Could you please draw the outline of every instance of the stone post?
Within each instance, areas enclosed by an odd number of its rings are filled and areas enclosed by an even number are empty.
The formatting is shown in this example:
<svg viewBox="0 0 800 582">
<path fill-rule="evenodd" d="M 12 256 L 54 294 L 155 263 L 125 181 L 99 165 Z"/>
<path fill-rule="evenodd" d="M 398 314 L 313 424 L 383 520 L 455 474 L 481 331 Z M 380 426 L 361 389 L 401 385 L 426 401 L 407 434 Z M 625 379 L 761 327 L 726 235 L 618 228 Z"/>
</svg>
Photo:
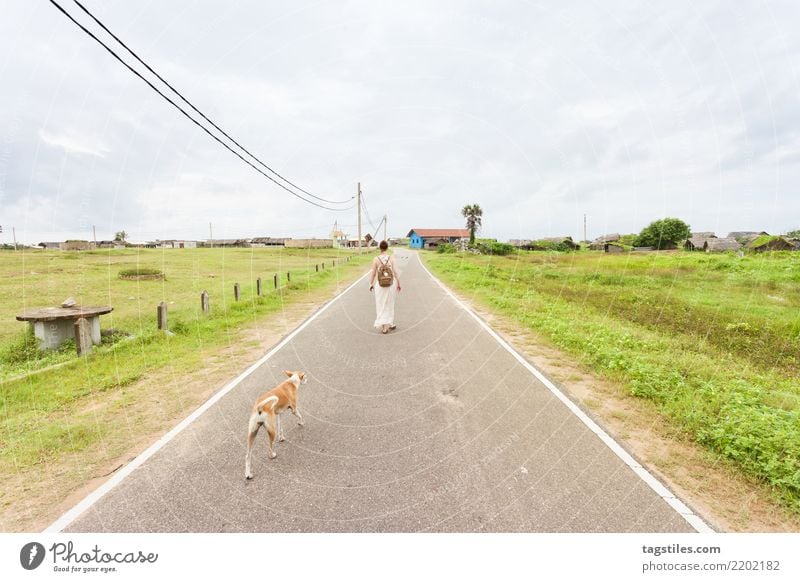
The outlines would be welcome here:
<svg viewBox="0 0 800 582">
<path fill-rule="evenodd" d="M 234 297 L 236 302 L 238 302 L 240 298 L 240 286 L 238 282 L 234 284 Z"/>
<path fill-rule="evenodd" d="M 92 350 L 93 343 L 92 341 L 91 326 L 89 322 L 86 318 L 80 318 L 75 321 L 74 326 L 75 341 L 77 349 L 78 356 L 82 356 L 90 354 Z"/>
<path fill-rule="evenodd" d="M 205 289 L 201 294 L 201 308 L 204 314 L 208 314 L 210 312 L 209 295 Z"/>
<path fill-rule="evenodd" d="M 157 310 L 158 328 L 159 330 L 168 331 L 167 316 L 167 304 L 162 301 L 158 306 Z"/>
</svg>

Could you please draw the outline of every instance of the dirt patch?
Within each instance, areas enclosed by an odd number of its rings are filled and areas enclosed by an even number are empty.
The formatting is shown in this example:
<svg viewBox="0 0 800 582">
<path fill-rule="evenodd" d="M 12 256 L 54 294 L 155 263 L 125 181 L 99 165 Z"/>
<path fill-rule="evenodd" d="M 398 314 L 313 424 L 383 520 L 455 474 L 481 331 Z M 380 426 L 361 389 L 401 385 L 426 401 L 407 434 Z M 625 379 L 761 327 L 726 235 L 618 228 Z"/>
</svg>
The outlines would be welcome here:
<svg viewBox="0 0 800 582">
<path fill-rule="evenodd" d="M 360 269 L 346 274 L 344 279 L 312 292 L 298 292 L 288 296 L 282 310 L 238 330 L 226 348 L 208 348 L 203 354 L 204 367 L 189 374 L 177 374 L 167 366 L 115 392 L 99 395 L 82 408 L 80 415 L 101 418 L 119 415 L 124 420 L 118 431 L 105 436 L 98 445 L 77 453 L 68 453 L 44 465 L 3 477 L 0 492 L 0 531 L 41 531 L 98 487 L 196 409 L 230 380 L 263 356 L 267 351 L 330 299 L 363 274 Z"/>
<path fill-rule="evenodd" d="M 701 446 L 685 439 L 646 402 L 630 395 L 618 384 L 599 378 L 568 355 L 549 345 L 548 340 L 504 316 L 494 313 L 451 289 L 449 289 L 479 315 L 511 345 L 556 383 L 561 390 L 579 405 L 653 474 L 670 487 L 688 505 L 718 531 L 743 532 L 800 532 L 800 517 L 792 514 L 774 501 L 767 486 L 743 475 L 736 469 Z"/>
</svg>

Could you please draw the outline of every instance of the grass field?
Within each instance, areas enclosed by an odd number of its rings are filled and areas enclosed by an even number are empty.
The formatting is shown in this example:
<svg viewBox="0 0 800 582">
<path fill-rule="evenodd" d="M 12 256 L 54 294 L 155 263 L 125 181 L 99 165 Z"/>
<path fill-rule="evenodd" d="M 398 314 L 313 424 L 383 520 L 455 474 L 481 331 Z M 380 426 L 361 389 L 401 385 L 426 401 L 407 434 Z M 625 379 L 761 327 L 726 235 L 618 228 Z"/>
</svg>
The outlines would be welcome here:
<svg viewBox="0 0 800 582">
<path fill-rule="evenodd" d="M 632 396 L 650 401 L 678 432 L 769 485 L 780 503 L 800 514 L 800 288 L 800 253 L 778 253 L 748 256 L 692 254 L 684 252 L 611 255 L 586 251 L 575 253 L 526 252 L 505 256 L 423 253 L 424 260 L 438 277 L 465 295 L 531 329 L 602 376 L 623 384 Z"/>
<path fill-rule="evenodd" d="M 188 380 L 192 373 L 207 367 L 209 358 L 239 340 L 242 327 L 261 323 L 303 296 L 323 298 L 322 291 L 332 292 L 338 280 L 351 279 L 363 271 L 373 254 L 358 255 L 334 249 L 188 249 L 73 252 L 0 252 L 0 319 L 6 323 L 0 330 L 0 476 L 3 480 L 45 466 L 47 462 L 97 446 L 109 448 L 106 457 L 123 452 L 139 434 L 131 424 L 143 397 L 137 386 L 144 379 L 168 368 L 171 375 Z M 24 308 L 58 305 L 70 295 L 81 305 L 112 305 L 113 313 L 100 319 L 102 327 L 120 330 L 114 341 L 96 348 L 88 358 L 77 358 L 74 346 L 42 357 L 35 348 L 25 323 L 15 321 L 15 314 Z M 138 267 L 156 268 L 165 274 L 165 280 L 121 280 L 118 272 Z M 157 405 L 167 418 L 185 409 L 179 388 L 173 390 L 179 397 L 173 402 L 163 390 L 165 400 Z M 161 300 L 168 304 L 171 335 L 157 330 L 156 307 Z M 111 435 L 120 418 L 125 418 L 130 438 Z M 201 312 L 200 292 L 208 290 L 212 312 L 207 316 Z M 255 279 L 263 278 L 264 296 L 256 297 Z M 237 281 L 241 287 L 241 300 L 235 303 L 232 288 Z M 273 275 L 279 273 L 280 289 L 274 290 Z M 146 398 L 161 398 L 152 389 Z M 9 492 L 3 484 L 0 500 Z"/>
</svg>

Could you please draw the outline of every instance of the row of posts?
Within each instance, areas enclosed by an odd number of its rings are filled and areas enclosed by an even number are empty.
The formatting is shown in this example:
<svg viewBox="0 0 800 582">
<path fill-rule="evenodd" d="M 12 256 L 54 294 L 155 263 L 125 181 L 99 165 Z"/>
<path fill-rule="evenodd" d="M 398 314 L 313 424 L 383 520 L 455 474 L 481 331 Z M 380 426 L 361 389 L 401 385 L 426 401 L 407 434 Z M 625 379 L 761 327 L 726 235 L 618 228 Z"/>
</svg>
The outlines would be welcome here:
<svg viewBox="0 0 800 582">
<path fill-rule="evenodd" d="M 167 303 L 162 301 L 157 308 L 157 312 L 158 330 L 168 331 L 167 314 Z M 209 294 L 204 290 L 200 296 L 202 313 L 208 314 L 210 310 Z M 256 292 L 259 297 L 263 295 L 262 277 L 256 279 Z M 240 285 L 238 282 L 234 284 L 234 298 L 237 303 L 240 299 Z M 279 275 L 275 274 L 273 280 L 274 288 L 278 290 L 279 284 Z M 81 345 L 78 341 L 78 325 L 76 322 L 76 344 Z M 320 272 L 320 264 L 315 264 L 315 272 Z M 291 272 L 287 272 L 287 282 L 291 282 Z M 323 272 L 325 268 L 324 261 L 321 265 Z M 350 257 L 346 257 L 344 262 L 349 262 Z M 336 260 L 333 260 L 331 264 L 336 265 Z M 91 338 L 89 338 L 89 344 L 91 347 Z"/>
</svg>

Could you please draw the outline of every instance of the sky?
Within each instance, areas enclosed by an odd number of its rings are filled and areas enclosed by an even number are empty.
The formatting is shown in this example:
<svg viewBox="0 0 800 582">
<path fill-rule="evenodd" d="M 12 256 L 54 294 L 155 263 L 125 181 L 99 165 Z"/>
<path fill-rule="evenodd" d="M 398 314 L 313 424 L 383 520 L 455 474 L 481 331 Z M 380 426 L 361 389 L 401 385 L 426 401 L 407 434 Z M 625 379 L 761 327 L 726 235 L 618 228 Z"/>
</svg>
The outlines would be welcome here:
<svg viewBox="0 0 800 582">
<path fill-rule="evenodd" d="M 800 5 L 792 0 L 728 2 L 564 1 L 346 1 L 342 2 L 204 1 L 137 2 L 82 0 L 90 11 L 211 119 L 272 168 L 308 192 L 329 200 L 349 201 L 361 181 L 366 209 L 363 232 L 371 232 L 386 214 L 389 237 L 403 236 L 412 228 L 463 228 L 462 206 L 479 203 L 484 212 L 480 235 L 501 240 L 569 235 L 582 240 L 585 214 L 589 240 L 604 234 L 637 232 L 653 220 L 674 215 L 698 231 L 764 230 L 773 234 L 800 228 L 800 37 L 796 34 Z M 179 238 L 221 238 L 265 236 L 328 237 L 335 222 L 355 239 L 356 209 L 339 212 L 314 207 L 290 195 L 227 151 L 173 108 L 45 0 L 0 0 L 0 243 L 34 243 L 74 238 L 107 240 L 123 229 L 132 241 Z M 56 0 L 133 63 L 71 0 Z"/>
</svg>

